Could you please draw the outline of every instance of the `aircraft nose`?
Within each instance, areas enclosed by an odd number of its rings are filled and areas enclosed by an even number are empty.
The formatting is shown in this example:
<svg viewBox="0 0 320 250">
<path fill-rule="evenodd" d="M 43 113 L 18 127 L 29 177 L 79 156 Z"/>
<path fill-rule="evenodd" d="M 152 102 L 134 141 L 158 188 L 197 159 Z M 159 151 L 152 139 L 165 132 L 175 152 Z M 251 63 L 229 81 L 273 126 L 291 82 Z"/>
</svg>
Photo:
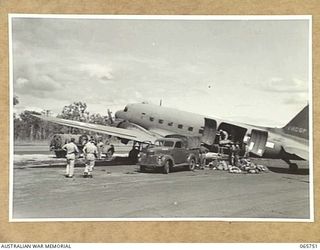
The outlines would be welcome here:
<svg viewBox="0 0 320 250">
<path fill-rule="evenodd" d="M 119 111 L 115 112 L 115 118 L 122 118 L 123 112 L 122 111 Z"/>
</svg>

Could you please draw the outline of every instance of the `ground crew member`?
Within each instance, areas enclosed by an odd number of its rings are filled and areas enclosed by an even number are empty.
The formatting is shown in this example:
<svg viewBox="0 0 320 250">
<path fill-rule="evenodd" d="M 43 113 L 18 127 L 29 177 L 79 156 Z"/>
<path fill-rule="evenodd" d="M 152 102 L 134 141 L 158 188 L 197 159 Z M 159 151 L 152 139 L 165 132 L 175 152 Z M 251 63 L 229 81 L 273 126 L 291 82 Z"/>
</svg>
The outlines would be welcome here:
<svg viewBox="0 0 320 250">
<path fill-rule="evenodd" d="M 100 161 L 102 158 L 102 154 L 104 146 L 104 143 L 102 142 L 102 138 L 99 138 L 97 145 L 98 153 L 97 159 L 98 158 Z"/>
<path fill-rule="evenodd" d="M 205 147 L 203 143 L 201 143 L 200 148 L 199 152 L 200 150 L 199 158 L 200 162 L 199 166 L 200 164 L 200 169 L 204 169 L 206 164 L 206 153 L 208 153 L 208 149 Z"/>
<path fill-rule="evenodd" d="M 244 148 L 245 150 L 243 158 L 248 158 L 249 156 L 249 151 L 250 153 L 249 147 L 246 142 L 245 144 L 244 142 Z"/>
<path fill-rule="evenodd" d="M 236 142 L 234 152 L 234 165 L 237 167 L 239 167 L 240 163 L 239 161 L 240 147 L 238 142 Z"/>
<path fill-rule="evenodd" d="M 71 138 L 70 142 L 66 144 L 61 148 L 66 151 L 67 166 L 66 167 L 66 175 L 64 175 L 68 178 L 73 178 L 74 171 L 75 157 L 77 153 L 79 153 L 78 147 L 74 144 L 75 140 L 74 138 Z"/>
<path fill-rule="evenodd" d="M 229 144 L 231 142 L 229 138 L 229 134 L 225 131 L 221 129 L 219 131 L 219 145 L 222 146 Z"/>
<path fill-rule="evenodd" d="M 229 165 L 234 166 L 235 150 L 235 145 L 232 143 L 231 143 L 229 151 Z"/>
<path fill-rule="evenodd" d="M 98 152 L 97 153 L 97 148 L 94 143 L 94 140 L 90 140 L 84 147 L 83 150 L 85 157 L 85 168 L 83 176 L 85 178 L 92 178 L 92 173 L 95 163 L 95 159 Z"/>
</svg>

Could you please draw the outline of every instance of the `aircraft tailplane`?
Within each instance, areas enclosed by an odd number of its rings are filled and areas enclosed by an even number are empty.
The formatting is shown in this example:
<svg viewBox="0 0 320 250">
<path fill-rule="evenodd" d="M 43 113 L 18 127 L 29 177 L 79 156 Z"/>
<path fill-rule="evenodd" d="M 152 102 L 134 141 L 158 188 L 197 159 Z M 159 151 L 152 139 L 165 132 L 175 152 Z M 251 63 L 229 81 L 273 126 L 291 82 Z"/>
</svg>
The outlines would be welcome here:
<svg viewBox="0 0 320 250">
<path fill-rule="evenodd" d="M 301 138 L 308 139 L 309 133 L 309 105 L 308 105 L 298 113 L 288 124 L 283 127 L 284 132 L 287 134 L 293 135 Z"/>
</svg>

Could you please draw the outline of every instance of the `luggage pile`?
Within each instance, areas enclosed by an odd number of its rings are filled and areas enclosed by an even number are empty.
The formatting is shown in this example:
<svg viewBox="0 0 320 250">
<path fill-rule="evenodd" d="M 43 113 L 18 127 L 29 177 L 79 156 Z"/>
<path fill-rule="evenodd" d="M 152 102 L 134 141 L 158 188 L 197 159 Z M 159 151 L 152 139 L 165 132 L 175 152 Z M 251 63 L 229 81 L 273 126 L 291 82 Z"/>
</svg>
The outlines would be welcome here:
<svg viewBox="0 0 320 250">
<path fill-rule="evenodd" d="M 269 169 L 265 166 L 253 163 L 250 159 L 240 159 L 237 165 L 237 166 L 228 165 L 226 161 L 222 160 L 220 161 L 215 160 L 210 162 L 208 165 L 209 168 L 213 170 L 217 170 L 228 171 L 231 173 L 244 173 L 257 174 L 261 172 L 265 172 Z"/>
</svg>

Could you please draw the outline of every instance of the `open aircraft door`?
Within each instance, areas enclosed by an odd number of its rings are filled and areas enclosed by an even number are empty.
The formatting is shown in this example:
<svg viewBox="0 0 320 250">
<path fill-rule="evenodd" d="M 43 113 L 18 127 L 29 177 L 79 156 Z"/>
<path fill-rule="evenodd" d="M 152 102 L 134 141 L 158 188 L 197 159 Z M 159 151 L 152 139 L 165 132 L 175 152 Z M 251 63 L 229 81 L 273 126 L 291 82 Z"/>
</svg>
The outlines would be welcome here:
<svg viewBox="0 0 320 250">
<path fill-rule="evenodd" d="M 252 153 L 261 157 L 263 154 L 265 150 L 268 136 L 268 132 L 266 131 L 258 130 L 254 129 L 251 131 L 251 135 L 248 146 L 249 146 L 249 151 Z"/>
<path fill-rule="evenodd" d="M 207 118 L 205 118 L 205 125 L 202 138 L 201 139 L 202 142 L 208 145 L 213 145 L 215 140 L 217 129 L 217 123 L 215 120 Z"/>
</svg>

